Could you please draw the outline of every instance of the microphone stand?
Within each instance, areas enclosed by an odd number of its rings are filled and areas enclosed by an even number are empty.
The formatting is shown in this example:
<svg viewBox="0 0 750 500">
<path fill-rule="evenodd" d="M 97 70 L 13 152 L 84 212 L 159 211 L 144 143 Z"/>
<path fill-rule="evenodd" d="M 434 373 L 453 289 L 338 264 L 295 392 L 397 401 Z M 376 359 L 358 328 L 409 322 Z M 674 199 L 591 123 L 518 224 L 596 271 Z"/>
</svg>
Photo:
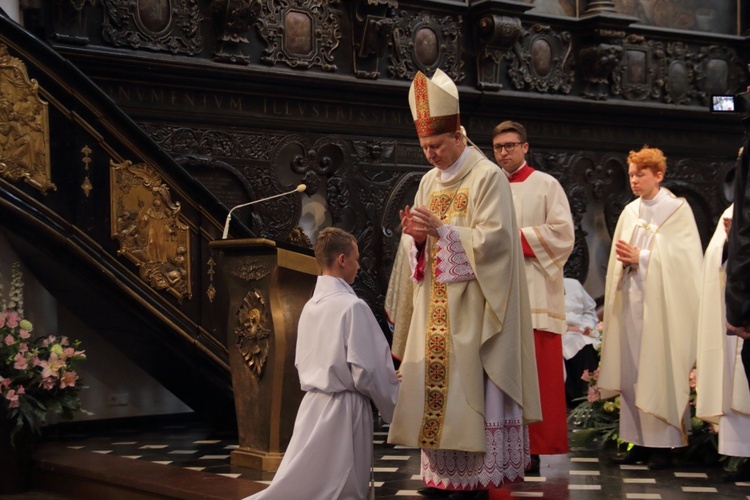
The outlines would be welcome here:
<svg viewBox="0 0 750 500">
<path fill-rule="evenodd" d="M 227 239 L 229 227 L 231 220 L 233 212 L 237 209 L 276 198 L 284 196 L 298 192 L 304 192 L 307 188 L 305 184 L 300 184 L 293 190 L 286 192 L 274 195 L 242 204 L 236 206 L 231 209 L 228 214 L 226 218 L 222 236 L 222 239 Z"/>
</svg>

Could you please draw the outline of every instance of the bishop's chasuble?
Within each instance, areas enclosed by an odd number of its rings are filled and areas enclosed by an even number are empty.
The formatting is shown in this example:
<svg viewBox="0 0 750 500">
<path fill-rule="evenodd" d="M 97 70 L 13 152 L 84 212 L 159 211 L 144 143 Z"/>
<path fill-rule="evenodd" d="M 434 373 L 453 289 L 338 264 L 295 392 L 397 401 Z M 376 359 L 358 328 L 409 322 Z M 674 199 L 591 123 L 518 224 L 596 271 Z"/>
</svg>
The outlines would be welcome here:
<svg viewBox="0 0 750 500">
<path fill-rule="evenodd" d="M 477 490 L 497 487 L 504 483 L 520 479 L 529 460 L 528 439 L 522 425 L 541 419 L 530 311 L 519 238 L 509 185 L 499 167 L 474 148 L 467 148 L 445 178 L 439 169 L 430 170 L 422 179 L 413 206 L 426 206 L 444 221 L 437 238 L 428 237 L 421 254 L 425 266 L 419 266 L 420 254 L 411 236 L 403 235 L 385 302 L 390 319 L 396 320 L 393 345 L 394 356 L 401 359 L 402 384 L 388 439 L 390 443 L 422 447 L 422 479 L 427 485 L 450 490 Z"/>
<path fill-rule="evenodd" d="M 619 218 L 613 238 L 606 279 L 604 329 L 598 385 L 603 399 L 620 395 L 620 438 L 633 444 L 659 448 L 679 447 L 687 444 L 685 419 L 690 395 L 689 379 L 696 357 L 700 276 L 702 268 L 702 247 L 693 214 L 686 200 L 675 196 L 663 186 L 652 200 L 637 199 L 626 206 Z M 624 240 L 641 249 L 638 266 L 625 266 L 616 259 L 615 244 L 618 240 Z"/>
<path fill-rule="evenodd" d="M 568 434 L 563 363 L 562 336 L 567 330 L 565 307 L 565 297 L 563 268 L 574 247 L 575 239 L 573 222 L 567 197 L 560 183 L 550 175 L 536 170 L 525 163 L 512 173 L 508 174 L 522 242 L 535 338 L 535 348 L 543 416 L 543 421 L 529 426 L 531 454 L 564 454 L 568 452 Z"/>
<path fill-rule="evenodd" d="M 726 334 L 726 321 L 724 293 L 726 281 L 726 271 L 723 261 L 723 252 L 727 237 L 723 219 L 733 217 L 733 205 L 729 206 L 720 219 L 714 234 L 705 252 L 699 318 L 696 389 L 696 417 L 719 426 L 719 454 L 740 457 L 750 457 L 750 391 L 741 360 L 742 338 Z"/>
</svg>

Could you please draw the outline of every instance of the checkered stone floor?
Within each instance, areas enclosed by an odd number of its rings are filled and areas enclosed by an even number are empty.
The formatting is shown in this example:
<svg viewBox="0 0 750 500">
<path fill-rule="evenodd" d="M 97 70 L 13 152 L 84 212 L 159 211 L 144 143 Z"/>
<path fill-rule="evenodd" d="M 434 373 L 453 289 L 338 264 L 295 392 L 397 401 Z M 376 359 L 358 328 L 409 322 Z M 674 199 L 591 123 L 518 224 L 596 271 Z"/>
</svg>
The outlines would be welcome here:
<svg viewBox="0 0 750 500">
<path fill-rule="evenodd" d="M 619 499 L 741 499 L 750 500 L 750 483 L 724 483 L 721 479 L 723 471 L 719 465 L 709 467 L 685 466 L 659 471 L 651 471 L 645 466 L 612 465 L 605 457 L 600 462 L 598 450 L 574 448 L 568 456 L 543 456 L 540 473 L 528 476 L 524 483 L 506 486 L 502 495 L 493 494 L 491 498 L 545 498 L 558 500 Z M 200 424 L 164 425 L 153 429 L 125 429 L 98 435 L 60 434 L 46 441 L 73 448 L 132 459 L 148 461 L 169 466 L 214 473 L 230 477 L 270 483 L 274 473 L 251 470 L 230 465 L 230 453 L 237 445 L 237 436 L 216 434 L 210 427 Z M 419 477 L 420 454 L 418 449 L 386 444 L 387 429 L 379 426 L 374 433 L 376 497 L 384 499 L 412 499 L 423 498 L 415 491 L 423 485 Z"/>
</svg>

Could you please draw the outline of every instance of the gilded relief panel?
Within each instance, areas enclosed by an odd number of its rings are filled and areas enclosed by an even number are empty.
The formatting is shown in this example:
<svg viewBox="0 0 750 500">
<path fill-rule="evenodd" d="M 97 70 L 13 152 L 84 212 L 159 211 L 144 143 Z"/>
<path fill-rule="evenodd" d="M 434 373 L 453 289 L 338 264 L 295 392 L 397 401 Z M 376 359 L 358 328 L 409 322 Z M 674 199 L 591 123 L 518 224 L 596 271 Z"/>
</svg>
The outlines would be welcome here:
<svg viewBox="0 0 750 500">
<path fill-rule="evenodd" d="M 49 189 L 56 190 L 56 186 L 50 181 L 51 173 L 49 127 L 48 104 L 39 97 L 38 82 L 29 78 L 25 64 L 21 60 L 10 55 L 5 45 L 0 44 L 0 175 L 13 182 L 23 180 L 45 194 Z"/>
<path fill-rule="evenodd" d="M 191 297 L 190 254 L 189 227 L 180 220 L 180 202 L 172 203 L 169 189 L 155 170 L 146 164 L 132 164 L 129 160 L 120 164 L 110 163 L 111 199 L 111 236 L 119 242 L 120 246 L 118 253 L 126 257 L 138 266 L 141 279 L 157 290 L 166 290 L 180 300 Z"/>
</svg>

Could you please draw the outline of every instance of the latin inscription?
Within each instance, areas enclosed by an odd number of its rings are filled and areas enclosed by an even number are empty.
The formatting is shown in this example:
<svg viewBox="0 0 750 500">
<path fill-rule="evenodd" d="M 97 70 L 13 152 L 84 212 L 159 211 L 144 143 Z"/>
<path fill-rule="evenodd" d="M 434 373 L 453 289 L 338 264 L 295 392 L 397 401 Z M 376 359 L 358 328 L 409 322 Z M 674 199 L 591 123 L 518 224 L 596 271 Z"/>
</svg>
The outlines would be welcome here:
<svg viewBox="0 0 750 500">
<path fill-rule="evenodd" d="M 412 118 L 405 100 L 403 109 L 354 105 L 260 96 L 215 94 L 189 91 L 117 85 L 102 88 L 123 107 L 156 107 L 178 108 L 183 112 L 219 112 L 226 116 L 241 112 L 245 116 L 273 119 L 280 118 L 287 120 L 314 121 L 344 123 L 357 125 L 382 126 L 401 128 L 413 127 Z"/>
</svg>

